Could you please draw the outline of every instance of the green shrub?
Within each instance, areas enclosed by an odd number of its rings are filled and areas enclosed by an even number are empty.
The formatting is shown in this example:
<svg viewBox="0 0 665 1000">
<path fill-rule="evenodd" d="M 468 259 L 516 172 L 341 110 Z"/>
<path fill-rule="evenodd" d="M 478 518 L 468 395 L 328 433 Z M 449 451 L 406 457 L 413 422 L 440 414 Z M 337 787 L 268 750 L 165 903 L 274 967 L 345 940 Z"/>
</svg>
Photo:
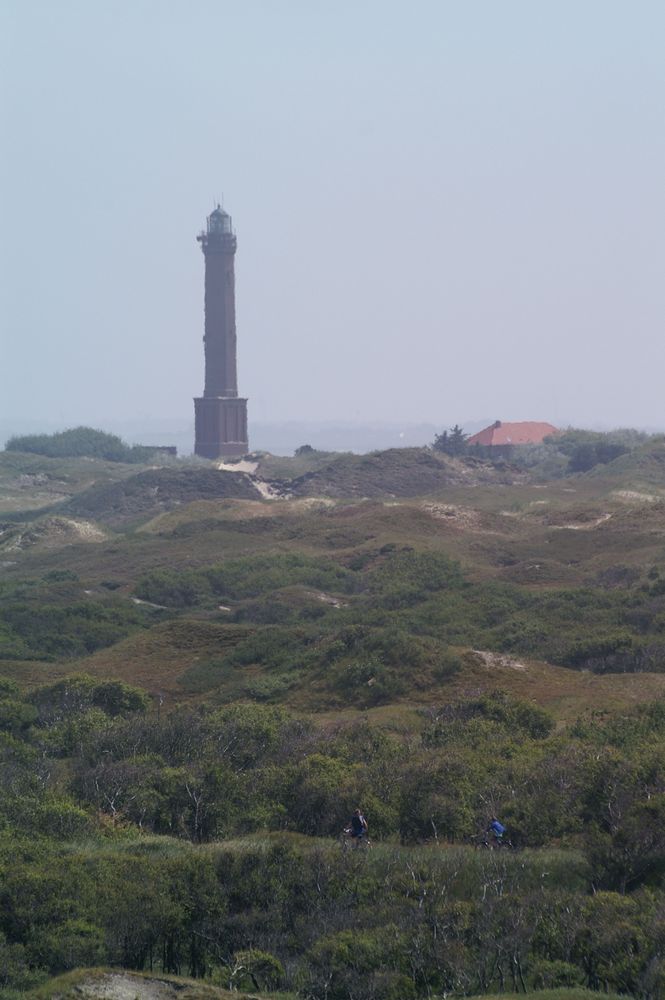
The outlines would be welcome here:
<svg viewBox="0 0 665 1000">
<path fill-rule="evenodd" d="M 212 601 L 243 600 L 269 595 L 274 600 L 274 592 L 289 586 L 302 585 L 328 591 L 350 593 L 358 586 L 354 574 L 330 560 L 313 558 L 292 553 L 269 556 L 259 556 L 230 560 L 221 565 L 188 572 L 157 570 L 145 575 L 137 582 L 135 593 L 140 598 L 170 607 L 189 607 Z"/>
<path fill-rule="evenodd" d="M 192 694 L 208 692 L 216 688 L 233 677 L 234 673 L 233 667 L 223 658 L 217 657 L 196 662 L 178 677 L 178 684 L 184 690 Z"/>
<path fill-rule="evenodd" d="M 25 946 L 20 943 L 9 943 L 4 935 L 0 930 L 0 997 L 19 997 L 44 981 L 47 975 L 45 971 L 32 967 L 27 955 Z M 6 992 L 11 989 L 13 993 Z"/>
<path fill-rule="evenodd" d="M 37 689 L 28 696 L 30 701 L 37 709 L 37 721 L 39 725 L 49 725 L 87 712 L 92 709 L 100 710 L 108 716 L 114 716 L 145 711 L 149 703 L 149 697 L 143 690 L 118 680 L 98 681 L 86 674 L 76 674 Z"/>
<path fill-rule="evenodd" d="M 378 658 L 369 656 L 364 659 L 349 663 L 338 670 L 334 688 L 360 707 L 369 707 L 395 698 L 406 690 L 407 681 L 400 670 L 382 663 Z"/>
<path fill-rule="evenodd" d="M 83 656 L 119 641 L 135 628 L 146 625 L 148 621 L 145 611 L 125 602 L 104 603 L 92 600 L 67 603 L 48 603 L 39 599 L 40 594 L 36 594 L 28 601 L 9 600 L 0 607 L 0 658 L 38 659 L 71 658 Z"/>
<path fill-rule="evenodd" d="M 284 966 L 274 955 L 257 949 L 250 949 L 243 951 L 237 951 L 233 957 L 233 966 L 229 980 L 230 989 L 278 990 L 282 984 L 285 976 Z"/>
<path fill-rule="evenodd" d="M 5 450 L 38 454 L 54 458 L 77 457 L 98 458 L 113 462 L 135 463 L 148 461 L 155 452 L 149 447 L 127 445 L 117 436 L 87 427 L 81 426 L 53 434 L 17 436 L 11 438 L 5 445 Z"/>
<path fill-rule="evenodd" d="M 459 673 L 462 669 L 464 664 L 464 660 L 462 656 L 449 650 L 437 657 L 433 671 L 433 676 L 434 680 L 440 682 L 448 679 Z"/>
<path fill-rule="evenodd" d="M 192 571 L 186 572 L 179 572 L 171 570 L 155 570 L 139 579 L 135 588 L 135 593 L 140 599 L 171 608 L 186 608 L 196 606 L 205 602 L 211 596 L 211 589 L 205 577 L 202 573 Z"/>
<path fill-rule="evenodd" d="M 50 927 L 43 927 L 34 936 L 29 950 L 33 961 L 39 966 L 45 966 L 53 974 L 83 966 L 95 966 L 102 963 L 106 953 L 103 929 L 83 919 L 70 919 Z"/>
<path fill-rule="evenodd" d="M 243 684 L 242 689 L 246 696 L 256 701 L 267 702 L 279 700 L 288 692 L 293 685 L 293 681 L 283 677 L 266 676 L 253 679 L 247 681 Z"/>
<path fill-rule="evenodd" d="M 449 703 L 436 710 L 432 710 L 433 720 L 423 731 L 422 739 L 425 745 L 456 744 L 474 745 L 483 729 L 472 726 L 473 722 L 489 723 L 491 728 L 487 729 L 490 738 L 497 739 L 500 732 L 510 739 L 543 740 L 553 731 L 555 723 L 549 713 L 535 704 L 511 697 L 505 692 L 498 690 L 478 697 Z"/>
<path fill-rule="evenodd" d="M 48 583 L 69 582 L 78 582 L 79 578 L 78 574 L 70 570 L 51 570 L 42 577 L 43 581 Z"/>
</svg>

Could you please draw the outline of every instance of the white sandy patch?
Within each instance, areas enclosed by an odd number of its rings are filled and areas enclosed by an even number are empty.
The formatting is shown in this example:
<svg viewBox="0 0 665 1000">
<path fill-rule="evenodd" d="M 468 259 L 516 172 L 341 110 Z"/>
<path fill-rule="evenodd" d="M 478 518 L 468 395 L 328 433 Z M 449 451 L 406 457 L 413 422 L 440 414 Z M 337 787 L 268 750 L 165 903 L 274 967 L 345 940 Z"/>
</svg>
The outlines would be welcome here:
<svg viewBox="0 0 665 1000">
<path fill-rule="evenodd" d="M 75 543 L 79 541 L 97 543 L 107 539 L 107 534 L 94 524 L 87 521 L 78 521 L 61 517 L 52 517 L 24 528 L 14 536 L 9 538 L 4 547 L 5 551 L 20 551 L 36 545 L 47 548 L 58 547 Z"/>
<path fill-rule="evenodd" d="M 324 603 L 337 608 L 341 608 L 348 607 L 348 603 L 342 601 L 335 597 L 324 592 L 310 591 L 308 595 Z"/>
<path fill-rule="evenodd" d="M 263 499 L 271 500 L 278 499 L 282 499 L 289 496 L 289 494 L 281 491 L 264 480 L 255 476 L 259 464 L 258 461 L 244 460 L 233 463 L 232 462 L 220 463 L 216 466 L 218 470 L 246 474 Z"/>
<path fill-rule="evenodd" d="M 308 498 L 297 498 L 290 501 L 294 508 L 317 509 L 324 509 L 334 507 L 336 504 L 334 500 L 327 498 L 306 497 Z"/>
<path fill-rule="evenodd" d="M 479 519 L 478 513 L 470 509 L 450 504 L 427 502 L 422 504 L 422 508 L 430 513 L 432 517 L 437 519 L 461 521 L 463 523 L 477 523 Z"/>
<path fill-rule="evenodd" d="M 97 1000 L 164 1000 L 177 996 L 179 989 L 176 985 L 156 979 L 152 980 L 124 973 L 111 973 L 100 978 L 95 977 L 89 981 L 80 983 L 76 988 L 77 993 L 82 997 Z"/>
<path fill-rule="evenodd" d="M 255 473 L 258 467 L 258 462 L 254 462 L 247 460 L 242 460 L 235 463 L 221 463 L 217 465 L 218 471 L 224 471 L 244 473 L 252 475 Z"/>
<path fill-rule="evenodd" d="M 82 540 L 95 542 L 105 540 L 106 536 L 105 532 L 93 523 L 86 521 L 72 521 L 67 522 L 71 527 L 79 536 Z"/>
<path fill-rule="evenodd" d="M 657 495 L 631 490 L 616 490 L 611 494 L 621 500 L 632 502 L 653 502 L 662 498 Z"/>
<path fill-rule="evenodd" d="M 499 514 L 504 517 L 508 517 L 517 518 L 528 515 L 528 514 L 533 507 L 546 506 L 550 504 L 550 500 L 543 499 L 539 500 L 529 501 L 525 509 L 513 510 L 512 511 L 504 510 L 499 511 Z"/>
<path fill-rule="evenodd" d="M 584 522 L 576 522 L 560 525 L 550 525 L 551 529 L 561 530 L 565 529 L 578 531 L 591 530 L 597 527 L 601 524 L 611 519 L 613 515 L 610 513 L 604 513 L 592 521 Z"/>
<path fill-rule="evenodd" d="M 481 659 L 487 668 L 498 667 L 504 667 L 523 672 L 527 670 L 527 665 L 507 655 L 489 651 L 475 650 L 471 651 Z"/>
<path fill-rule="evenodd" d="M 284 494 L 265 481 L 257 478 L 252 478 L 252 482 L 255 487 L 263 498 L 269 500 L 284 499 Z"/>
<path fill-rule="evenodd" d="M 132 597 L 131 600 L 135 605 L 138 605 L 150 607 L 154 609 L 164 610 L 168 610 L 166 606 L 161 605 L 134 597 Z"/>
<path fill-rule="evenodd" d="M 421 503 L 421 508 L 429 513 L 434 519 L 444 521 L 457 528 L 462 528 L 490 534 L 497 534 L 497 532 L 483 526 L 482 517 L 479 511 L 471 508 L 449 504 L 430 502 Z"/>
</svg>

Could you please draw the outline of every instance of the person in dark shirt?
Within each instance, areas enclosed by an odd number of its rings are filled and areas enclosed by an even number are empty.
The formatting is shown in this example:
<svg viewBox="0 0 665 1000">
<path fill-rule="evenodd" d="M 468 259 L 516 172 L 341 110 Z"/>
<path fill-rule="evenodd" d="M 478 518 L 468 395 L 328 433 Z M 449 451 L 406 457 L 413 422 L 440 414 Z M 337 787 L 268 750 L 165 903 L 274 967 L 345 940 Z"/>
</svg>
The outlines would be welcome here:
<svg viewBox="0 0 665 1000">
<path fill-rule="evenodd" d="M 363 838 L 367 838 L 367 833 L 368 827 L 367 822 L 360 809 L 356 809 L 351 817 L 349 829 L 351 838 L 356 846 L 361 842 Z"/>
</svg>

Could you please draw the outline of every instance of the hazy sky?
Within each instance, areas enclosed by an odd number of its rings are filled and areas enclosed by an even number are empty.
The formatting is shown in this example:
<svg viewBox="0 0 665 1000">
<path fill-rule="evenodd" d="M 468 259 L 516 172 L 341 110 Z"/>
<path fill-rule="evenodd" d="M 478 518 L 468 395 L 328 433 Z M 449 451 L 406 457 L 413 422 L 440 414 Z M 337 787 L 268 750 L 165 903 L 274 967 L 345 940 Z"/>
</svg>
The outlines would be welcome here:
<svg viewBox="0 0 665 1000">
<path fill-rule="evenodd" d="M 218 198 L 232 215 L 238 238 L 236 278 L 240 392 L 249 397 L 250 420 L 463 421 L 474 418 L 547 420 L 557 424 L 665 427 L 665 114 L 665 4 L 658 0 L 73 0 L 4 0 L 0 17 L 2 113 L 2 339 L 0 419 L 18 426 L 31 417 L 64 425 L 167 417 L 177 425 L 193 421 L 193 397 L 203 389 L 203 258 L 195 238 Z"/>
</svg>

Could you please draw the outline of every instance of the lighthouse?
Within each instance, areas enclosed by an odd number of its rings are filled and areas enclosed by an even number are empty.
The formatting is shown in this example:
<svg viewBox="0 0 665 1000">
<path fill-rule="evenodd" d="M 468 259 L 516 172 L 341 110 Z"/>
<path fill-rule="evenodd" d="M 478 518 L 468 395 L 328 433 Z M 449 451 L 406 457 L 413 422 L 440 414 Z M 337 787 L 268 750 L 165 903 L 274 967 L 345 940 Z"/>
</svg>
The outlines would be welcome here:
<svg viewBox="0 0 665 1000">
<path fill-rule="evenodd" d="M 197 236 L 205 259 L 204 328 L 205 380 L 203 396 L 195 399 L 195 454 L 211 459 L 245 455 L 248 451 L 247 416 L 247 399 L 238 396 L 237 375 L 234 265 L 237 241 L 233 228 L 231 216 L 218 205 L 207 219 L 206 229 Z"/>
</svg>

